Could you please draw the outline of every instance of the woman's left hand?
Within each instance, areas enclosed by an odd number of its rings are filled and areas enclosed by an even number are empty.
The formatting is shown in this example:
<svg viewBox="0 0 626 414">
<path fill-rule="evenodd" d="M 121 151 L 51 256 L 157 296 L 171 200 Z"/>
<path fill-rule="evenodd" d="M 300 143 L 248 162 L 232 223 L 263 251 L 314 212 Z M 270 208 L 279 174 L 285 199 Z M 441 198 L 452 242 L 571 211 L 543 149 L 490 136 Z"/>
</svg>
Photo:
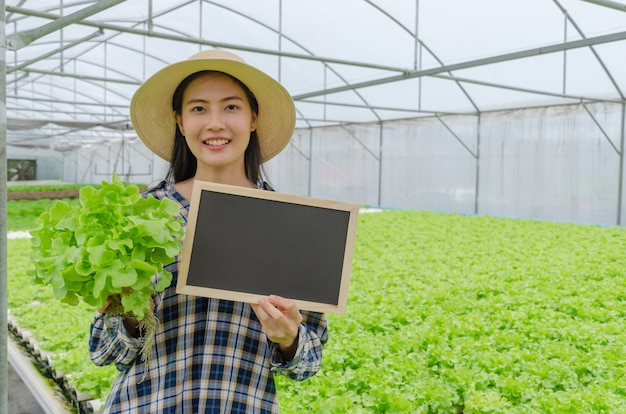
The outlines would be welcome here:
<svg viewBox="0 0 626 414">
<path fill-rule="evenodd" d="M 303 319 L 297 306 L 293 300 L 286 299 L 275 295 L 271 295 L 267 297 L 260 298 L 257 303 L 251 305 L 264 329 L 269 340 L 277 344 L 282 355 L 286 362 L 294 358 L 298 344 L 299 326 Z"/>
</svg>

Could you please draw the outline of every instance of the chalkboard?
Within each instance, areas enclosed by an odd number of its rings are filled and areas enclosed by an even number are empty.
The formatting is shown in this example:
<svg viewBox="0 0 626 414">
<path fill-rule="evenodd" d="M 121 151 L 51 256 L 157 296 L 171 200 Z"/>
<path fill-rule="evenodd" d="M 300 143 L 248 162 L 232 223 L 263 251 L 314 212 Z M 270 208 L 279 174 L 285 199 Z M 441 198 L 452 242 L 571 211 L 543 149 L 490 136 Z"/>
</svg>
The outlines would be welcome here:
<svg viewBox="0 0 626 414">
<path fill-rule="evenodd" d="M 205 182 L 195 180 L 193 189 L 189 216 L 179 269 L 177 293 L 255 303 L 260 297 L 274 294 L 294 300 L 301 310 L 341 314 L 345 312 L 359 205 L 355 204 L 293 195 L 270 191 Z"/>
</svg>

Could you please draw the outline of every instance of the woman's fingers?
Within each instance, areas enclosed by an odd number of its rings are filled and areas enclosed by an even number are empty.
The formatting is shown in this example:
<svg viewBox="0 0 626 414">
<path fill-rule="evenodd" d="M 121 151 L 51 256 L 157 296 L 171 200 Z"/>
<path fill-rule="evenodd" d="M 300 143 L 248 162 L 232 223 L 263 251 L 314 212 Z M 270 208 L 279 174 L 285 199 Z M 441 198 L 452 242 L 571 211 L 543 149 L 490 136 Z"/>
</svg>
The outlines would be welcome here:
<svg viewBox="0 0 626 414">
<path fill-rule="evenodd" d="M 110 304 L 110 297 L 108 297 L 102 307 L 97 308 L 97 311 L 102 314 L 105 313 Z"/>
<path fill-rule="evenodd" d="M 253 309 L 264 328 L 267 336 L 272 341 L 279 344 L 285 344 L 289 345 L 293 343 L 297 336 L 299 331 L 299 326 L 302 321 L 302 317 L 296 304 L 291 300 L 273 295 L 267 298 L 260 298 L 256 304 L 252 304 Z"/>
</svg>

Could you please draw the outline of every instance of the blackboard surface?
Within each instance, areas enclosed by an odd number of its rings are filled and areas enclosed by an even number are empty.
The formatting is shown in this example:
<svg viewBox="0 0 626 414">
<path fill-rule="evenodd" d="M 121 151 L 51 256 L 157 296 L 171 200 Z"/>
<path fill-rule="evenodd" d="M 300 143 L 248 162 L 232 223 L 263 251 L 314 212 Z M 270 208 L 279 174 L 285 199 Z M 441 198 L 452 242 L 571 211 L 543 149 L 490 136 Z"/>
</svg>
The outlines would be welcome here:
<svg viewBox="0 0 626 414">
<path fill-rule="evenodd" d="M 304 310 L 337 313 L 345 313 L 348 281 L 351 265 L 358 205 L 224 185 L 195 181 L 177 288 L 179 293 L 251 302 L 256 302 L 259 297 L 273 294 L 292 299 Z"/>
</svg>

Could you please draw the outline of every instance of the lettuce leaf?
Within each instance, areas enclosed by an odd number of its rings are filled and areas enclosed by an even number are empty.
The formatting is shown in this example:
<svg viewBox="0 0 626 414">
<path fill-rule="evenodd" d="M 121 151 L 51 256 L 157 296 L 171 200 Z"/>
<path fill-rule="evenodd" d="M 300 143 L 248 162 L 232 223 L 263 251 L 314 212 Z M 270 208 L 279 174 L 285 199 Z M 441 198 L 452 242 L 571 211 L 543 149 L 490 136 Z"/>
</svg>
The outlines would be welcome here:
<svg viewBox="0 0 626 414">
<path fill-rule="evenodd" d="M 31 231 L 31 254 L 35 267 L 31 274 L 36 283 L 52 286 L 55 298 L 75 306 L 81 299 L 90 305 L 102 306 L 111 294 L 121 294 L 125 312 L 132 312 L 140 321 L 149 309 L 150 297 L 170 286 L 172 275 L 163 267 L 175 260 L 182 250 L 181 240 L 184 230 L 177 203 L 169 199 L 158 200 L 151 195 L 144 198 L 136 185 L 125 183 L 114 174 L 110 183 L 103 181 L 100 189 L 89 186 L 82 187 L 79 194 L 80 205 L 71 206 L 65 201 L 59 201 L 37 218 L 37 228 Z"/>
</svg>

